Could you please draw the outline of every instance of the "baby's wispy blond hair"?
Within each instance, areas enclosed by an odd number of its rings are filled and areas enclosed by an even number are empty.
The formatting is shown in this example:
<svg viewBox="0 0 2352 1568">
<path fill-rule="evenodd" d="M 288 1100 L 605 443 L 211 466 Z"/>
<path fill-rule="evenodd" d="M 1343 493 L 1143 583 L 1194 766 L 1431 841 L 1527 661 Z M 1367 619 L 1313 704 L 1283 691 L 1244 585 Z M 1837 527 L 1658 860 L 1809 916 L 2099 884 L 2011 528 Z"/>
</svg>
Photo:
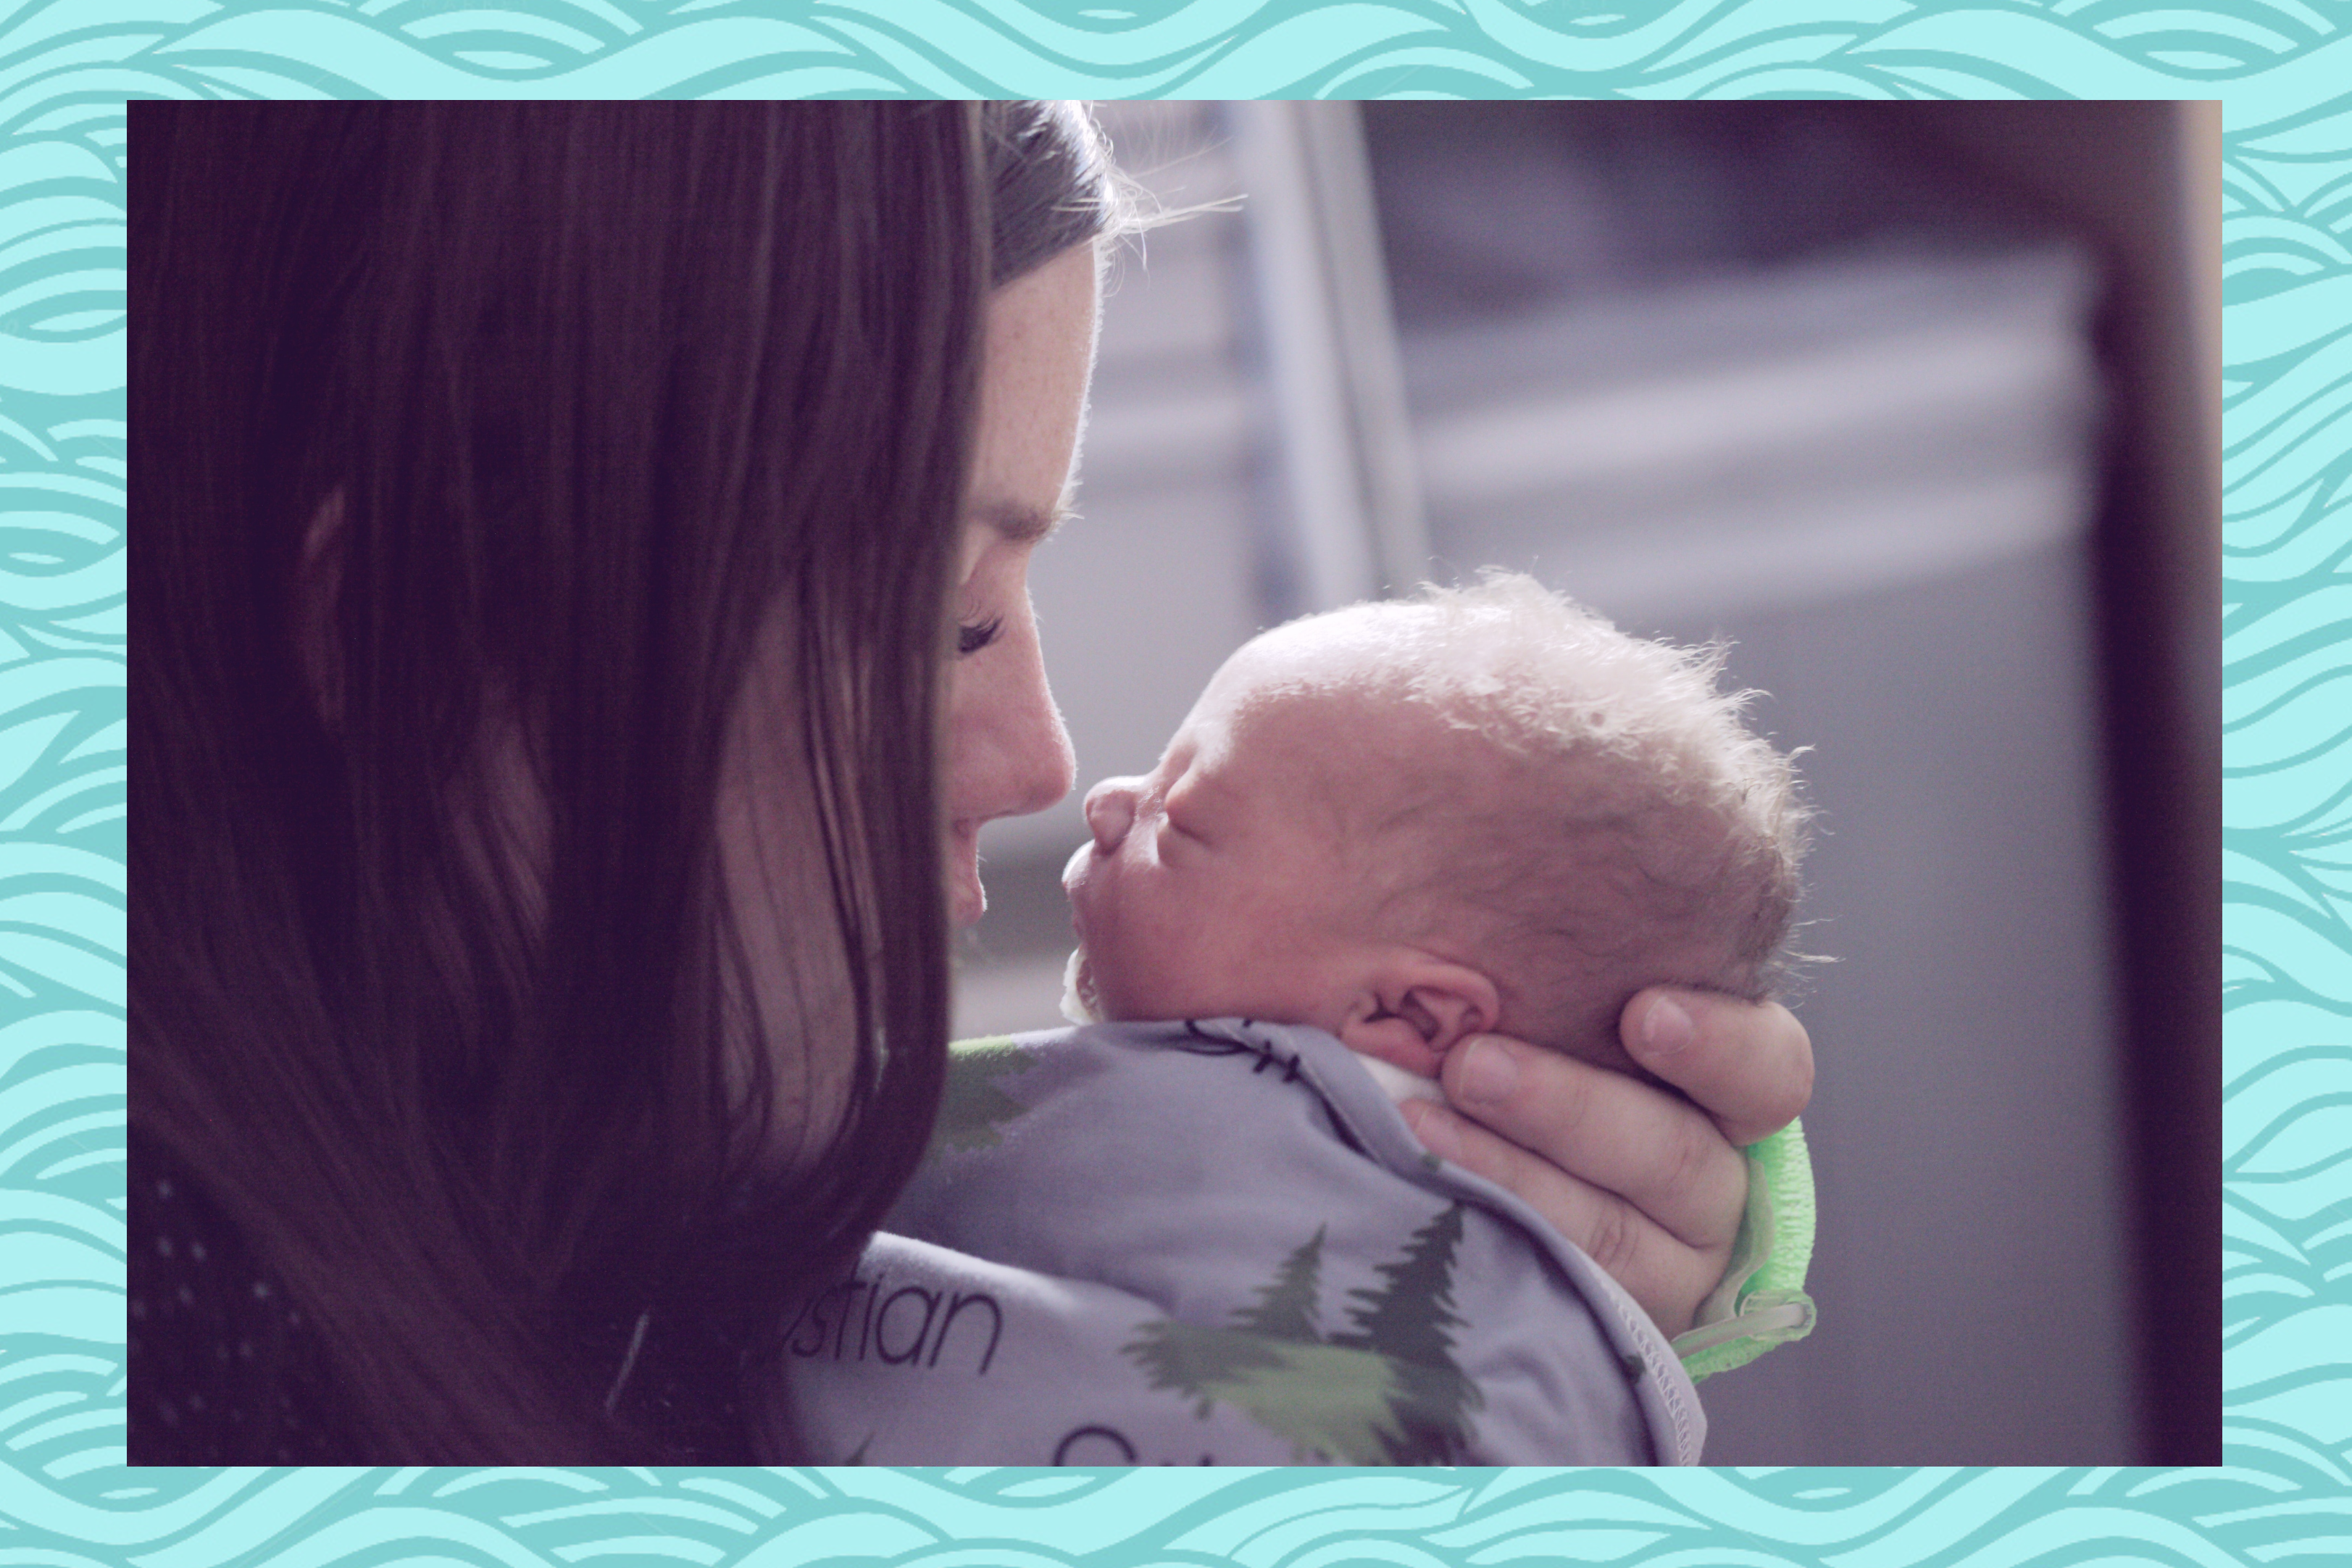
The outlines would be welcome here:
<svg viewBox="0 0 2352 1568">
<path fill-rule="evenodd" d="M 1375 819 L 1386 849 L 1388 907 L 1417 929 L 1475 915 L 1477 954 L 1504 994 L 1504 1028 L 1580 1054 L 1614 1058 L 1618 1012 L 1635 992 L 1660 982 L 1704 986 L 1755 1001 L 1776 994 L 1796 961 L 1789 948 L 1810 813 L 1800 796 L 1790 759 L 1743 722 L 1755 692 L 1718 690 L 1727 649 L 1719 645 L 1691 648 L 1636 637 L 1525 574 L 1490 571 L 1474 586 L 1424 587 L 1412 599 L 1357 605 L 1320 618 L 1363 650 L 1357 679 L 1428 719 L 1431 744 L 1401 760 Z"/>
</svg>

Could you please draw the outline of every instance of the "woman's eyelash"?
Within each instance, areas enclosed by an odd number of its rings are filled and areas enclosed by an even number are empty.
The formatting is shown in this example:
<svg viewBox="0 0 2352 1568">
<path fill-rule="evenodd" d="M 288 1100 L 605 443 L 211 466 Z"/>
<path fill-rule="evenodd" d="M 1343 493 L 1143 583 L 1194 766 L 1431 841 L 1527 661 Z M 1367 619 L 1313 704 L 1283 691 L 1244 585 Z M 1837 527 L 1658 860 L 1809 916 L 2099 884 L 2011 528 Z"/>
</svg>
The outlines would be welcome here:
<svg viewBox="0 0 2352 1568">
<path fill-rule="evenodd" d="M 978 624 L 961 625 L 958 628 L 958 657 L 967 657 L 985 648 L 996 640 L 1002 629 L 1003 620 L 1001 616 Z"/>
</svg>

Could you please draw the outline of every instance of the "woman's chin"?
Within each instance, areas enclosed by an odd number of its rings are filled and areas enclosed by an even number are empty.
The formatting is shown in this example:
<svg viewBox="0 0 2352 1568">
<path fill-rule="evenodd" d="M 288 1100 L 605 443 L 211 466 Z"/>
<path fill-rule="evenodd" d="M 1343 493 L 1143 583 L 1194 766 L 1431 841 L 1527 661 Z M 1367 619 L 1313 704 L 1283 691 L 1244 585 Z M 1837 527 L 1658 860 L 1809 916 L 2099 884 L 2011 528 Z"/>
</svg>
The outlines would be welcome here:
<svg viewBox="0 0 2352 1568">
<path fill-rule="evenodd" d="M 948 875 L 950 923 L 952 929 L 962 930 L 978 922 L 986 910 L 985 894 L 978 874 L 976 862 L 950 863 Z"/>
</svg>

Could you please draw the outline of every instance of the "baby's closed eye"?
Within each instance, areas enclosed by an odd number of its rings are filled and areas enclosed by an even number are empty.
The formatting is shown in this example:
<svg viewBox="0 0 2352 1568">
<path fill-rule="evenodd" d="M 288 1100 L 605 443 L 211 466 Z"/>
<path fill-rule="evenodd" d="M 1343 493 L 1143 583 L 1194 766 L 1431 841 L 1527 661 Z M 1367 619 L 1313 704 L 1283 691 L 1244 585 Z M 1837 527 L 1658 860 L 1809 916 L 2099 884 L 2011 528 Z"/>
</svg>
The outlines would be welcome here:
<svg viewBox="0 0 2352 1568">
<path fill-rule="evenodd" d="M 1203 843 L 1207 840 L 1201 831 L 1197 811 L 1180 806 L 1172 798 L 1162 805 L 1160 816 L 1163 837 L 1174 837 L 1193 843 Z"/>
</svg>

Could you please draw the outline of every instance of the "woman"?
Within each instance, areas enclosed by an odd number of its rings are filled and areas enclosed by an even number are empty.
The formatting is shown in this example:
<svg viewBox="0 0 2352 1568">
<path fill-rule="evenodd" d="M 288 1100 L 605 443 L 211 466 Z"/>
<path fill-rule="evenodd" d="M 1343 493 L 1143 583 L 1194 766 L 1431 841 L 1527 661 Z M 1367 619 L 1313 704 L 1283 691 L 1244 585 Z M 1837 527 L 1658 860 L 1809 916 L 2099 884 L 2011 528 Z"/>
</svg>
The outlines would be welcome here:
<svg viewBox="0 0 2352 1568">
<path fill-rule="evenodd" d="M 840 1270 L 903 1184 L 936 1109 L 946 1026 L 947 922 L 979 913 L 971 837 L 981 822 L 1057 799 L 1072 765 L 1046 693 L 1023 576 L 1068 476 L 1092 343 L 1095 237 L 1117 224 L 1108 170 L 1083 120 L 1031 105 L 169 105 L 131 111 L 137 637 L 131 705 L 141 753 L 131 819 L 131 1460 L 743 1463 L 751 1456 L 734 1390 L 787 1303 Z M 1433 1117 L 1423 1131 L 1555 1215 L 1672 1327 L 1719 1274 L 1740 1203 L 1740 1162 L 1705 1116 L 1638 1083 L 1582 1078 L 1536 1083 L 1487 1124 Z M 1662 1068 L 1742 1135 L 1769 1130 L 1803 1102 L 1810 1060 L 1787 1015 L 1714 1013 L 1685 997 L 1689 1041 Z M 1482 1067 L 1551 1068 L 1501 1043 L 1460 1063 L 1455 1102 L 1478 1114 Z M 1640 1000 L 1633 1042 L 1673 1010 Z"/>
</svg>

